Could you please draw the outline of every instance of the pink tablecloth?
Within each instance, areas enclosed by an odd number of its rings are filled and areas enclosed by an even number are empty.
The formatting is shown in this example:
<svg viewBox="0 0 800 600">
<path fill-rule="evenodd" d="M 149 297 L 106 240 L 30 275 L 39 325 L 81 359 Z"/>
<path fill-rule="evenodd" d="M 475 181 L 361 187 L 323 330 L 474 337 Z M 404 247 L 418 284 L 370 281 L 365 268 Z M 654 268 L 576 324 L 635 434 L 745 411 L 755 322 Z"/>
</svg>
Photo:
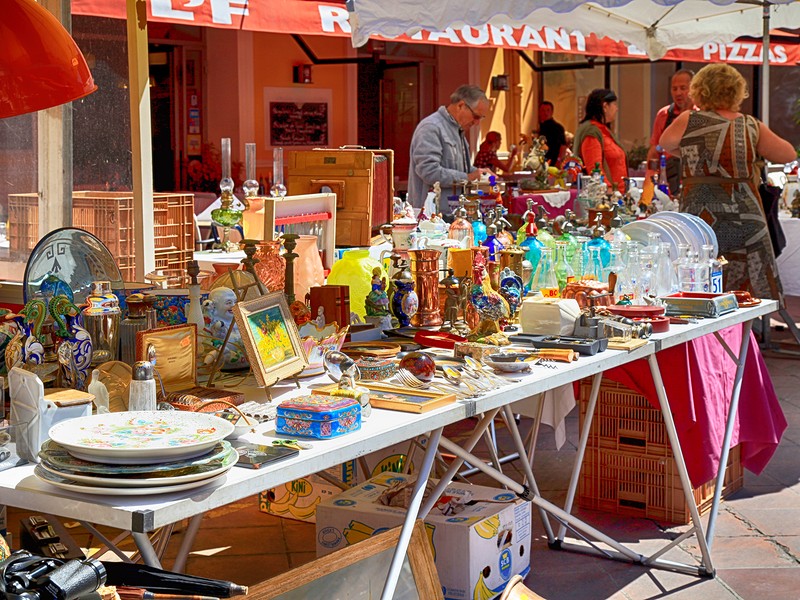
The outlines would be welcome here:
<svg viewBox="0 0 800 600">
<path fill-rule="evenodd" d="M 716 476 L 736 366 L 714 336 L 710 334 L 687 343 L 661 351 L 657 356 L 690 479 L 695 487 L 704 484 Z M 731 446 L 740 445 L 742 465 L 757 474 L 761 472 L 776 450 L 787 423 L 776 396 L 771 379 L 755 339 L 751 336 L 745 366 L 737 418 L 733 432 Z M 604 375 L 645 396 L 651 404 L 658 407 L 658 400 L 647 361 L 641 360 L 607 371 Z M 736 354 L 741 344 L 742 326 L 733 326 L 719 332 Z"/>
<path fill-rule="evenodd" d="M 521 194 L 517 196 L 512 196 L 510 201 L 509 210 L 510 214 L 523 215 L 527 209 L 527 200 L 532 199 L 537 204 L 543 205 L 549 214 L 550 218 L 554 218 L 559 215 L 563 215 L 568 208 L 574 210 L 574 203 L 577 193 L 577 189 L 569 189 L 569 200 L 561 206 L 555 206 L 548 202 L 549 193 L 539 194 Z"/>
</svg>

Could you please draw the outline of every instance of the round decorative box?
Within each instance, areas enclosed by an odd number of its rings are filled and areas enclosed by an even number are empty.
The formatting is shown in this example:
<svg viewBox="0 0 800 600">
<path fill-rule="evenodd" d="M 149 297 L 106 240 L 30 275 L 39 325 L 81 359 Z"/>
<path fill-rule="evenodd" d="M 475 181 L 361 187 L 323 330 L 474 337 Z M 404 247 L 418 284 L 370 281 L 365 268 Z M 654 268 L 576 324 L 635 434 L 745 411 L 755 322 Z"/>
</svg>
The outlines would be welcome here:
<svg viewBox="0 0 800 600">
<path fill-rule="evenodd" d="M 358 367 L 361 375 L 361 380 L 380 381 L 388 379 L 395 375 L 397 370 L 396 363 L 391 359 L 365 356 L 355 361 Z"/>
</svg>

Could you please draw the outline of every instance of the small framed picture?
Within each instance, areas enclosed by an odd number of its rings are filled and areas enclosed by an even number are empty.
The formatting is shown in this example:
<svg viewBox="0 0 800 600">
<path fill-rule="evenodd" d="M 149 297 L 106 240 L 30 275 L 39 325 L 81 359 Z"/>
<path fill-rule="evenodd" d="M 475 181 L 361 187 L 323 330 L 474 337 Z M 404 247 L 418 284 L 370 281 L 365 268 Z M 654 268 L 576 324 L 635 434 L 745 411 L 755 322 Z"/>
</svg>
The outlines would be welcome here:
<svg viewBox="0 0 800 600">
<path fill-rule="evenodd" d="M 307 366 L 307 360 L 301 343 L 296 325 L 292 318 L 283 292 L 274 292 L 249 301 L 239 302 L 234 307 L 234 317 L 241 333 L 241 338 L 255 377 L 260 386 L 268 387 L 280 380 L 300 373 Z"/>
<path fill-rule="evenodd" d="M 455 394 L 447 394 L 440 391 L 410 388 L 379 382 L 359 381 L 357 385 L 369 390 L 370 404 L 373 408 L 376 408 L 416 413 L 423 413 L 447 404 L 453 403 L 456 399 Z M 314 392 L 320 394 L 331 394 L 339 385 L 334 384 L 315 389 Z"/>
</svg>

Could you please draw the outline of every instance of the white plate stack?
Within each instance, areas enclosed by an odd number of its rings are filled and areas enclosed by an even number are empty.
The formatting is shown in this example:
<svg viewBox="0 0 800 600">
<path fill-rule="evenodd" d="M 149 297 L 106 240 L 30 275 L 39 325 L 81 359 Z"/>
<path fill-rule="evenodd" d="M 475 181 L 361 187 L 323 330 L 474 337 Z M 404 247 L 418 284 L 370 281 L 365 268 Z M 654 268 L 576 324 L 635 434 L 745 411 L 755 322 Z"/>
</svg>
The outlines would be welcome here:
<svg viewBox="0 0 800 600">
<path fill-rule="evenodd" d="M 61 422 L 52 427 L 49 433 L 50 440 L 44 444 L 39 454 L 42 461 L 33 472 L 40 479 L 57 487 L 88 494 L 125 495 L 144 495 L 183 491 L 205 485 L 222 478 L 238 459 L 238 453 L 223 439 L 235 430 L 232 424 L 211 414 L 175 411 L 142 411 L 92 415 Z"/>
<path fill-rule="evenodd" d="M 670 258 L 674 261 L 678 256 L 678 245 L 685 244 L 689 246 L 691 252 L 701 253 L 703 245 L 713 245 L 713 255 L 717 258 L 719 249 L 716 236 L 712 228 L 702 219 L 691 214 L 668 211 L 656 213 L 643 220 L 638 220 L 627 224 L 622 227 L 622 231 L 633 240 L 648 244 L 648 233 L 658 233 L 662 242 L 670 244 Z"/>
</svg>

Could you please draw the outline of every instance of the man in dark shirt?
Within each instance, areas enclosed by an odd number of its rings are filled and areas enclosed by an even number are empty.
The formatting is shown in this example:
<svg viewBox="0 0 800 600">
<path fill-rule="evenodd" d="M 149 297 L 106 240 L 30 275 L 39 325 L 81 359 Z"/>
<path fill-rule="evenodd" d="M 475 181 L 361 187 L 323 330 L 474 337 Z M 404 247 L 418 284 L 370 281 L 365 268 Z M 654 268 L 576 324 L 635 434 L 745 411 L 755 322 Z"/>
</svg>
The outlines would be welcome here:
<svg viewBox="0 0 800 600">
<path fill-rule="evenodd" d="M 545 157 L 551 166 L 558 166 L 563 158 L 567 148 L 566 144 L 565 129 L 562 125 L 553 119 L 554 106 L 552 102 L 544 100 L 539 106 L 538 114 L 539 120 L 539 135 L 546 137 L 548 149 Z"/>
</svg>

